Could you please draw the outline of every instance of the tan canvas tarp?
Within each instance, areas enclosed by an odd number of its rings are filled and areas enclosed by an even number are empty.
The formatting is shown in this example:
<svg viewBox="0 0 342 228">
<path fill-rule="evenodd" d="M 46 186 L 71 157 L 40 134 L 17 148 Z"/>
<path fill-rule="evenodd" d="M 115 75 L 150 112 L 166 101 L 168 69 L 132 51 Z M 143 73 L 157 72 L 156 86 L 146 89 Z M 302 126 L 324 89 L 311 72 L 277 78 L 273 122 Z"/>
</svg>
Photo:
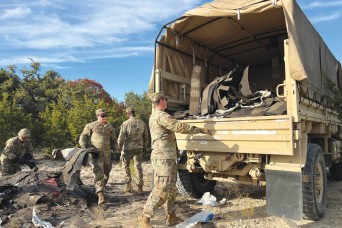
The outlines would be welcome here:
<svg viewBox="0 0 342 228">
<path fill-rule="evenodd" d="M 284 39 L 289 39 L 289 66 L 290 76 L 301 83 L 302 88 L 310 87 L 315 92 L 324 94 L 325 81 L 324 77 L 328 77 L 338 85 L 342 83 L 337 77 L 342 77 L 339 73 L 340 65 L 317 32 L 294 0 L 276 1 L 275 5 L 273 0 L 217 0 L 203 5 L 185 13 L 183 18 L 171 24 L 159 41 L 160 43 L 157 47 L 156 62 L 155 69 L 159 69 L 182 76 L 190 78 L 192 69 L 194 64 L 201 66 L 203 70 L 201 72 L 204 83 L 209 83 L 212 79 L 225 73 L 234 67 L 234 62 L 246 65 L 260 65 L 271 59 L 270 55 L 271 37 L 276 37 L 275 42 L 281 44 Z M 170 97 L 179 94 L 179 86 L 171 83 L 162 88 Z M 276 51 L 282 59 L 284 55 L 284 49 L 282 45 Z M 153 80 L 151 80 L 149 91 L 153 90 Z M 174 49 L 180 50 L 181 52 L 175 51 Z"/>
</svg>

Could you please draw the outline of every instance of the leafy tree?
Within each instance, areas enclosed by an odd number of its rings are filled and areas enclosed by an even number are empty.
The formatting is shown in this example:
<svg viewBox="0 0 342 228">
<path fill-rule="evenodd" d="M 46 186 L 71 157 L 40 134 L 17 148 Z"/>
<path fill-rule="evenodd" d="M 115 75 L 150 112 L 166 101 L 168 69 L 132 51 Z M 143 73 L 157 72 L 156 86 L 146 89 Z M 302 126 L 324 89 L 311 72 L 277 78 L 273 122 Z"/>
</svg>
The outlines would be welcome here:
<svg viewBox="0 0 342 228">
<path fill-rule="evenodd" d="M 20 88 L 16 92 L 14 99 L 15 103 L 23 108 L 26 113 L 31 113 L 34 119 L 38 119 L 40 112 L 44 111 L 47 105 L 52 102 L 56 102 L 57 98 L 60 93 L 59 89 L 66 82 L 57 72 L 53 71 L 48 71 L 43 77 L 40 73 L 40 64 L 34 61 L 31 65 L 31 69 L 25 69 L 21 70 L 23 77 Z"/>
<path fill-rule="evenodd" d="M 97 82 L 93 80 L 87 79 L 77 79 L 79 80 L 69 81 L 67 84 L 66 88 L 72 91 L 72 94 L 76 96 L 81 99 L 86 96 L 93 99 L 95 103 L 102 101 L 109 104 L 113 104 L 113 100 L 110 96 L 104 89 L 102 85 Z"/>
<path fill-rule="evenodd" d="M 95 113 L 94 111 L 96 107 L 96 105 L 92 99 L 86 96 L 82 99 L 78 98 L 74 96 L 72 102 L 72 107 L 67 111 L 68 119 L 68 128 L 70 132 L 72 141 L 76 144 L 78 143 L 78 139 L 85 125 L 90 122 L 94 121 Z"/>
<path fill-rule="evenodd" d="M 57 101 L 57 103 L 53 103 L 49 104 L 47 108 L 42 112 L 40 116 L 42 120 L 43 124 L 44 133 L 42 137 L 43 146 L 51 148 L 64 148 L 71 144 L 70 143 L 71 135 L 68 129 L 68 116 L 64 104 L 61 102 Z"/>
<path fill-rule="evenodd" d="M 7 94 L 11 100 L 12 99 L 15 92 L 19 87 L 20 85 L 20 79 L 18 75 L 16 73 L 16 67 L 14 66 L 10 66 L 9 65 L 8 70 L 1 68 L 0 71 L 0 98 L 2 95 L 2 93 L 7 93 Z"/>
<path fill-rule="evenodd" d="M 6 140 L 12 137 L 17 135 L 18 131 L 22 128 L 27 128 L 31 129 L 32 127 L 31 122 L 30 124 L 31 117 L 29 114 L 25 114 L 22 109 L 21 107 L 16 107 L 12 102 L 10 98 L 8 93 L 5 92 L 0 95 L 2 95 L 2 99 L 0 101 L 0 124 L 1 128 L 0 135 L 0 146 L 2 149 L 5 145 Z"/>
<path fill-rule="evenodd" d="M 44 75 L 40 73 L 40 64 L 33 61 L 29 69 L 21 69 L 22 77 L 17 76 L 15 66 L 9 66 L 8 69 L 0 69 L 0 123 L 3 130 L 0 134 L 1 145 L 3 145 L 6 139 L 10 136 L 16 135 L 19 129 L 26 127 L 30 129 L 32 133 L 32 141 L 34 146 L 41 146 L 51 148 L 61 148 L 69 146 L 74 146 L 78 143 L 78 139 L 85 125 L 96 120 L 95 113 L 95 109 L 104 108 L 109 112 L 108 122 L 112 124 L 118 133 L 120 125 L 125 119 L 124 111 L 125 105 L 110 97 L 100 84 L 95 81 L 87 79 L 81 79 L 73 81 L 65 81 L 56 71 L 48 71 Z"/>
</svg>

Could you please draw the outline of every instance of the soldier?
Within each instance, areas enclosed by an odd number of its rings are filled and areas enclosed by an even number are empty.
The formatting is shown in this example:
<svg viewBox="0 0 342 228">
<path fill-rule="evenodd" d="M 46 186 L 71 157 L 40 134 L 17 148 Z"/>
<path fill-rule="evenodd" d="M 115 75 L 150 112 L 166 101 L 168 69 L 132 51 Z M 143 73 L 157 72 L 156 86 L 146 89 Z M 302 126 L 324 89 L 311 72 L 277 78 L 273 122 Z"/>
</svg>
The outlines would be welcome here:
<svg viewBox="0 0 342 228">
<path fill-rule="evenodd" d="M 24 160 L 28 160 L 32 159 L 33 149 L 32 145 L 29 138 L 30 138 L 31 132 L 26 128 L 20 130 L 17 137 L 14 137 L 6 141 L 6 146 L 1 155 L 0 158 L 1 163 L 2 167 L 2 175 L 10 175 L 20 171 L 20 163 Z"/>
<path fill-rule="evenodd" d="M 137 183 L 138 189 L 137 193 L 140 195 L 143 194 L 143 175 L 142 168 L 141 164 L 143 156 L 143 151 L 145 151 L 148 141 L 148 134 L 146 124 L 141 120 L 135 116 L 135 111 L 133 107 L 128 107 L 126 110 L 126 114 L 129 119 L 124 122 L 121 126 L 120 133 L 118 139 L 119 152 L 121 150 L 121 155 L 120 159 L 124 168 L 126 173 L 127 185 L 124 192 L 133 192 L 131 181 L 132 181 L 129 164 L 132 159 L 134 159 L 135 170 L 137 173 Z"/>
<path fill-rule="evenodd" d="M 81 135 L 80 136 L 79 143 L 83 149 L 91 147 L 95 147 L 99 152 L 99 157 L 97 158 L 93 157 L 90 162 L 94 175 L 94 181 L 97 194 L 99 199 L 98 202 L 99 205 L 105 203 L 104 193 L 104 189 L 109 177 L 110 172 L 112 168 L 112 158 L 114 157 L 114 153 L 118 153 L 117 139 L 115 133 L 115 131 L 111 124 L 107 123 L 106 119 L 108 114 L 105 109 L 99 109 L 95 111 L 98 120 L 86 125 Z"/>
<path fill-rule="evenodd" d="M 176 186 L 177 166 L 176 162 L 177 158 L 175 132 L 190 134 L 202 133 L 212 135 L 206 128 L 203 129 L 183 123 L 181 123 L 164 111 L 167 107 L 167 98 L 161 93 L 151 93 L 151 99 L 153 106 L 153 111 L 149 120 L 150 134 L 151 132 L 152 148 L 151 160 L 154 173 L 154 186 L 148 198 L 144 208 L 143 215 L 140 224 L 142 228 L 148 227 L 152 227 L 150 223 L 150 219 L 154 214 L 155 210 L 159 207 L 163 205 L 166 212 L 166 225 L 171 226 L 175 225 L 177 223 L 177 219 L 175 213 Z"/>
</svg>

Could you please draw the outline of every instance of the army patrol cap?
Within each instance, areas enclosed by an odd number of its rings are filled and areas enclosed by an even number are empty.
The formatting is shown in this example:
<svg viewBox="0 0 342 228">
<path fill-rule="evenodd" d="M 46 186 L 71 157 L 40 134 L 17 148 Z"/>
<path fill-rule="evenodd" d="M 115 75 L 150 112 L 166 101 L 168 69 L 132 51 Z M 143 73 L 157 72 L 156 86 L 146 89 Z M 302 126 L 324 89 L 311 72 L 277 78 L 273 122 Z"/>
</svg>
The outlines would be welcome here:
<svg viewBox="0 0 342 228">
<path fill-rule="evenodd" d="M 102 108 L 100 109 L 99 109 L 95 111 L 97 117 L 98 116 L 103 115 L 107 115 L 108 114 L 106 110 Z"/>
<path fill-rule="evenodd" d="M 31 132 L 26 128 L 22 129 L 21 129 L 18 134 L 19 137 L 30 138 Z"/>
<path fill-rule="evenodd" d="M 130 113 L 135 112 L 135 111 L 133 107 L 127 107 L 126 109 L 126 113 Z"/>
<path fill-rule="evenodd" d="M 161 99 L 165 98 L 164 93 L 162 92 L 158 92 L 156 93 L 152 93 L 150 96 L 151 101 L 154 103 L 156 103 L 160 101 Z"/>
</svg>

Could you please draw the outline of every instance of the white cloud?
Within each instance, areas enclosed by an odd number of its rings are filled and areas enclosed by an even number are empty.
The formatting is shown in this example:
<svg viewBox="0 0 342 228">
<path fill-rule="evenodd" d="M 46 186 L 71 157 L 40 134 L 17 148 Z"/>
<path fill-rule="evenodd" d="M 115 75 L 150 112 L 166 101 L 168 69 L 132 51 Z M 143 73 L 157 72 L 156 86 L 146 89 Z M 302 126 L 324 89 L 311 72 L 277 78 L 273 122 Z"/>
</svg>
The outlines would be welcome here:
<svg viewBox="0 0 342 228">
<path fill-rule="evenodd" d="M 124 46 L 126 47 L 112 48 L 85 49 L 83 50 L 69 51 L 69 53 L 65 53 L 51 52 L 49 51 L 37 54 L 33 53 L 17 55 L 11 57 L 7 57 L 0 59 L 0 65 L 6 66 L 13 64 L 26 64 L 31 63 L 31 59 L 37 62 L 52 66 L 54 62 L 55 63 L 78 62 L 85 62 L 97 59 L 116 58 L 123 58 L 132 56 L 136 56 L 143 53 L 151 53 L 154 51 L 154 47 L 143 46 Z M 61 69 L 61 67 L 58 68 Z"/>
<path fill-rule="evenodd" d="M 19 0 L 14 2 L 10 0 L 3 0 L 0 4 L 0 12 L 4 12 L 0 18 L 4 21 L 0 27 L 0 41 L 1 45 L 0 60 L 1 65 L 11 60 L 11 64 L 15 64 L 14 60 L 21 62 L 28 62 L 20 56 L 9 59 L 8 54 L 3 55 L 7 46 L 12 50 L 36 52 L 41 51 L 39 59 L 41 63 L 45 62 L 62 61 L 76 61 L 66 57 L 62 53 L 73 53 L 74 59 L 84 59 L 84 52 L 89 49 L 97 53 L 88 58 L 119 58 L 124 56 L 137 55 L 144 52 L 153 50 L 152 44 L 161 26 L 174 18 L 179 16 L 187 10 L 199 4 L 201 0 L 143 0 L 122 1 L 118 0 L 99 0 L 95 1 L 91 0 L 74 1 L 60 0 L 43 0 L 35 1 Z M 43 57 L 46 53 L 53 54 L 56 58 Z M 131 43 L 140 43 L 142 47 L 132 47 Z M 109 53 L 104 50 L 116 50 Z"/>
<path fill-rule="evenodd" d="M 303 8 L 306 9 L 316 8 L 329 7 L 342 6 L 342 1 L 340 0 L 336 1 L 319 1 L 313 2 L 307 5 L 304 5 Z"/>
<path fill-rule="evenodd" d="M 30 8 L 23 6 L 25 7 L 20 7 L 8 9 L 6 9 L 2 11 L 2 15 L 0 16 L 0 20 L 10 19 L 17 18 L 23 18 L 32 12 Z"/>
<path fill-rule="evenodd" d="M 335 20 L 341 17 L 341 13 L 337 12 L 334 12 L 334 13 L 327 15 L 321 16 L 317 16 L 310 19 L 312 23 L 317 23 L 325 21 L 328 21 Z"/>
</svg>

